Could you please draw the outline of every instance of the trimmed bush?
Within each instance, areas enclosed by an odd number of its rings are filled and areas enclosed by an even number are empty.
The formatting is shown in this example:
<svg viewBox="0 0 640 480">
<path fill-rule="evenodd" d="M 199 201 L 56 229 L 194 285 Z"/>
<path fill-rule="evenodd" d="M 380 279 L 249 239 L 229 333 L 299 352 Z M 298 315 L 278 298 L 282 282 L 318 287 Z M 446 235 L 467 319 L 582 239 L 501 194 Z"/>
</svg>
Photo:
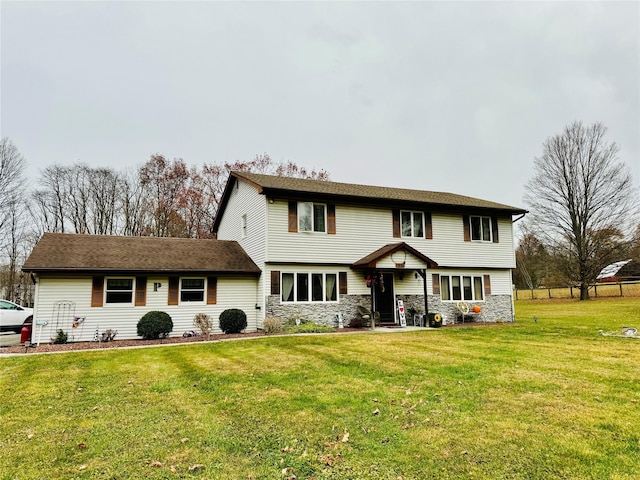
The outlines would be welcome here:
<svg viewBox="0 0 640 480">
<path fill-rule="evenodd" d="M 139 321 L 137 325 L 137 335 L 146 340 L 149 340 L 161 338 L 166 338 L 173 329 L 173 323 L 171 317 L 166 312 L 158 311 L 150 311 L 143 316 Z"/>
<path fill-rule="evenodd" d="M 356 317 L 352 319 L 351 318 L 349 325 L 350 328 L 365 328 L 369 326 L 369 321 L 365 320 L 360 317 Z"/>
<path fill-rule="evenodd" d="M 245 312 L 239 309 L 227 309 L 220 314 L 219 321 L 219 328 L 226 334 L 241 333 L 247 326 L 247 318 Z"/>
<path fill-rule="evenodd" d="M 269 317 L 264 319 L 263 325 L 263 329 L 266 335 L 281 333 L 283 332 L 283 326 L 281 320 L 273 317 Z"/>
</svg>

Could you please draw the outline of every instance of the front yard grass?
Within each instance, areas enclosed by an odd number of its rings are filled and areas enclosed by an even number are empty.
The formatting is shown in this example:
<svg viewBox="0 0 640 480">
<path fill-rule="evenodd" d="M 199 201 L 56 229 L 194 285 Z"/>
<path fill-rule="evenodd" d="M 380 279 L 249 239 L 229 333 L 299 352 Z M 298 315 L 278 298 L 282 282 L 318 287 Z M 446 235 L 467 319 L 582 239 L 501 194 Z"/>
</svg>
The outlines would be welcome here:
<svg viewBox="0 0 640 480">
<path fill-rule="evenodd" d="M 637 299 L 583 301 L 517 301 L 515 324 L 440 329 L 398 333 L 269 337 L 240 341 L 114 351 L 98 351 L 0 358 L 0 479 L 117 479 L 140 478 L 163 479 L 193 478 L 222 479 L 425 479 L 429 478 L 544 479 L 632 479 L 640 473 L 640 339 L 601 336 L 597 330 L 614 331 L 624 326 L 640 327 L 640 307 Z"/>
</svg>

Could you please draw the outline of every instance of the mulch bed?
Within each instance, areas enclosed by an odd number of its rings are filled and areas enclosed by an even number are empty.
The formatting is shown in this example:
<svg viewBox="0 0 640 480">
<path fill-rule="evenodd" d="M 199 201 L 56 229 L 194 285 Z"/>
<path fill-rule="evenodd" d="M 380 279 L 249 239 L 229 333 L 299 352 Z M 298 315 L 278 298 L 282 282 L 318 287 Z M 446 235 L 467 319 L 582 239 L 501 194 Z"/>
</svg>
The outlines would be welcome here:
<svg viewBox="0 0 640 480">
<path fill-rule="evenodd" d="M 232 339 L 244 339 L 268 336 L 263 332 L 254 332 L 250 333 L 230 334 L 211 334 L 208 340 L 205 336 L 187 337 L 178 336 L 155 340 L 129 339 L 131 340 L 115 340 L 108 342 L 72 342 L 64 344 L 41 343 L 40 345 L 26 348 L 25 346 L 19 345 L 0 347 L 0 355 L 5 354 L 18 354 L 39 353 L 62 352 L 66 351 L 112 349 L 128 347 L 143 347 L 155 345 L 166 345 L 222 341 Z M 336 333 L 342 333 L 358 331 L 367 331 L 364 329 L 344 328 L 342 329 L 336 329 Z"/>
</svg>

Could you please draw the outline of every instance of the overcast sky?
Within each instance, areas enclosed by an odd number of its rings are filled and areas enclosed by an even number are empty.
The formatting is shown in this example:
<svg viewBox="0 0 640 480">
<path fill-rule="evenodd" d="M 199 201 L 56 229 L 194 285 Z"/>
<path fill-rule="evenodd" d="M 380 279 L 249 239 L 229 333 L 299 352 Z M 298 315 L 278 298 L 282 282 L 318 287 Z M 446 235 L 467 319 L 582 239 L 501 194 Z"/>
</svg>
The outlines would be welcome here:
<svg viewBox="0 0 640 480">
<path fill-rule="evenodd" d="M 251 159 L 265 152 L 276 160 L 328 171 L 335 181 L 455 192 L 526 208 L 522 189 L 532 175 L 532 160 L 541 153 L 544 140 L 575 120 L 604 123 L 608 128 L 607 140 L 620 144 L 620 158 L 631 167 L 636 187 L 640 181 L 640 2 L 406 2 L 246 3 L 236 2 L 1 2 L 1 136 L 10 138 L 26 158 L 32 179 L 47 165 L 80 163 L 124 169 L 144 164 L 154 152 L 195 164 Z"/>
</svg>

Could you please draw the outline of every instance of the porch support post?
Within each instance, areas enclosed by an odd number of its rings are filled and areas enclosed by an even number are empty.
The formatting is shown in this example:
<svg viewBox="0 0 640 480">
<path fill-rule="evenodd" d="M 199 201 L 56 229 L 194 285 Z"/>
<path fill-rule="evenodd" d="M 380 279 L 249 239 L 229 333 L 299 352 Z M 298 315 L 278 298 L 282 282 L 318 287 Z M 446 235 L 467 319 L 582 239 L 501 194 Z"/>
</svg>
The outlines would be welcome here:
<svg viewBox="0 0 640 480">
<path fill-rule="evenodd" d="M 427 327 L 428 315 L 429 311 L 428 306 L 427 283 L 427 268 L 415 271 L 423 278 L 423 286 L 424 304 L 424 308 L 425 314 L 423 321 Z"/>
<path fill-rule="evenodd" d="M 375 286 L 374 277 L 375 279 L 377 274 L 376 270 L 373 270 L 371 276 L 370 288 L 371 290 L 371 310 L 370 308 L 371 316 L 370 314 L 371 318 L 370 317 L 371 323 L 371 329 L 375 331 L 375 290 L 376 290 Z"/>
</svg>

